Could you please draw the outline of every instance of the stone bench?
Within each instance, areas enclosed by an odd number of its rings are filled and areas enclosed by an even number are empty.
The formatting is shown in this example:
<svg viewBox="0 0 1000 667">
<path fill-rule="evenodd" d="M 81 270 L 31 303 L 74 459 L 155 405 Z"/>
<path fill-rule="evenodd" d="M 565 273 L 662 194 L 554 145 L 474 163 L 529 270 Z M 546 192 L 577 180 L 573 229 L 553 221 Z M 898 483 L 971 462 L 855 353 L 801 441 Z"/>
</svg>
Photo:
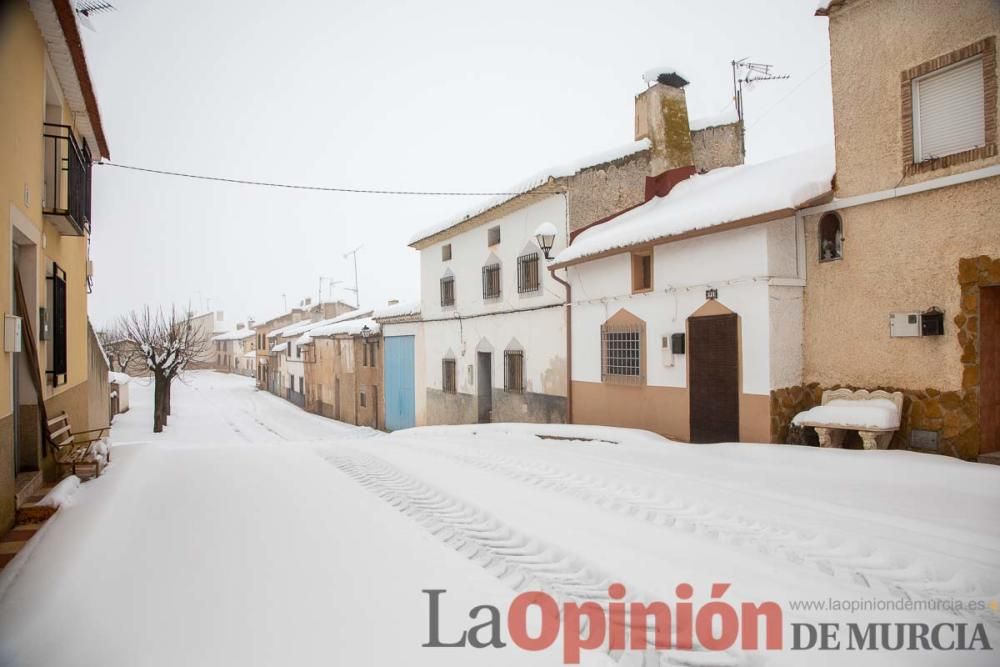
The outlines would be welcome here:
<svg viewBox="0 0 1000 667">
<path fill-rule="evenodd" d="M 894 392 L 839 389 L 823 391 L 821 405 L 795 415 L 792 423 L 799 426 L 809 426 L 816 430 L 821 447 L 841 447 L 848 431 L 858 431 L 866 450 L 887 449 L 893 434 L 899 429 L 902 410 L 903 396 L 901 392 Z"/>
</svg>

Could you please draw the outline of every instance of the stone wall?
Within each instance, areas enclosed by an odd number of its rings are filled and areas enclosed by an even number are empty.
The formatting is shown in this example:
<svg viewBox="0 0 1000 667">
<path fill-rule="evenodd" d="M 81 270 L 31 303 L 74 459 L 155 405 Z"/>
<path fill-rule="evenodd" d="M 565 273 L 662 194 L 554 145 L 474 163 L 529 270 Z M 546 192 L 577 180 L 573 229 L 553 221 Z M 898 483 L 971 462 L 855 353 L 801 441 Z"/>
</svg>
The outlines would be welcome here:
<svg viewBox="0 0 1000 667">
<path fill-rule="evenodd" d="M 739 122 L 730 124 L 708 127 L 691 133 L 695 169 L 700 172 L 724 167 L 737 166 L 743 164 L 744 158 L 741 147 L 740 128 Z"/>
<path fill-rule="evenodd" d="M 568 180 L 567 193 L 569 228 L 571 233 L 627 209 L 643 203 L 645 199 L 646 177 L 650 175 L 649 152 L 643 151 L 615 161 L 584 169 Z"/>
</svg>

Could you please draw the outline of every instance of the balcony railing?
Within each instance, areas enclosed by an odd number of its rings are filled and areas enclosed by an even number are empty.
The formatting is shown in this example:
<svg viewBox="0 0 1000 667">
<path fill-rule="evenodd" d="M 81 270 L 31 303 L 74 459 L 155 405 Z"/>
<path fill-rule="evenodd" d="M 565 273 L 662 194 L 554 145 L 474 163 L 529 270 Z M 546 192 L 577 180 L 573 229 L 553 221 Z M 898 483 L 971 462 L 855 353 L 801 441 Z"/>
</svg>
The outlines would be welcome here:
<svg viewBox="0 0 1000 667">
<path fill-rule="evenodd" d="M 69 126 L 45 123 L 43 133 L 44 159 L 44 194 L 42 204 L 43 213 L 55 217 L 54 222 L 62 234 L 78 236 L 90 233 L 91 221 L 91 154 L 85 142 L 82 149 Z"/>
</svg>

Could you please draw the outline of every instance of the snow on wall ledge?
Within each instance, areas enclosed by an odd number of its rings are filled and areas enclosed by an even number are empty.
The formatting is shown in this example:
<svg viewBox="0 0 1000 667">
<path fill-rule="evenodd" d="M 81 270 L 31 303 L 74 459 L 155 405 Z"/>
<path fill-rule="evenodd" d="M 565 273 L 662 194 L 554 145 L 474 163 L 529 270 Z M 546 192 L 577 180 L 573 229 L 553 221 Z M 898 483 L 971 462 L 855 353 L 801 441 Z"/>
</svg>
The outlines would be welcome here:
<svg viewBox="0 0 1000 667">
<path fill-rule="evenodd" d="M 557 265 L 611 250 L 649 242 L 759 215 L 795 208 L 830 191 L 835 168 L 833 146 L 826 145 L 757 164 L 716 169 L 706 174 L 693 176 L 675 186 L 668 196 L 654 199 L 610 221 L 585 231 L 566 249 L 556 256 Z"/>
</svg>

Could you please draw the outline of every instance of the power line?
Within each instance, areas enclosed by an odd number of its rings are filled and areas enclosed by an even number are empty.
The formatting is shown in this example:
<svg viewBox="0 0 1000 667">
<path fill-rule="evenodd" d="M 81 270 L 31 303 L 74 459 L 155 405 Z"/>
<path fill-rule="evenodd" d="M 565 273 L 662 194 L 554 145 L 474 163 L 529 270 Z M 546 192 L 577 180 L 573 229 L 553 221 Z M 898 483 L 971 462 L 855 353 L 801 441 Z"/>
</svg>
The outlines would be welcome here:
<svg viewBox="0 0 1000 667">
<path fill-rule="evenodd" d="M 101 161 L 94 164 L 148 173 L 200 180 L 230 183 L 234 184 L 287 189 L 360 194 L 406 196 L 512 196 L 524 194 L 535 194 L 530 192 L 479 192 L 398 190 L 367 188 L 356 188 L 279 183 L 193 174 L 189 173 L 141 167 L 105 161 Z"/>
</svg>

